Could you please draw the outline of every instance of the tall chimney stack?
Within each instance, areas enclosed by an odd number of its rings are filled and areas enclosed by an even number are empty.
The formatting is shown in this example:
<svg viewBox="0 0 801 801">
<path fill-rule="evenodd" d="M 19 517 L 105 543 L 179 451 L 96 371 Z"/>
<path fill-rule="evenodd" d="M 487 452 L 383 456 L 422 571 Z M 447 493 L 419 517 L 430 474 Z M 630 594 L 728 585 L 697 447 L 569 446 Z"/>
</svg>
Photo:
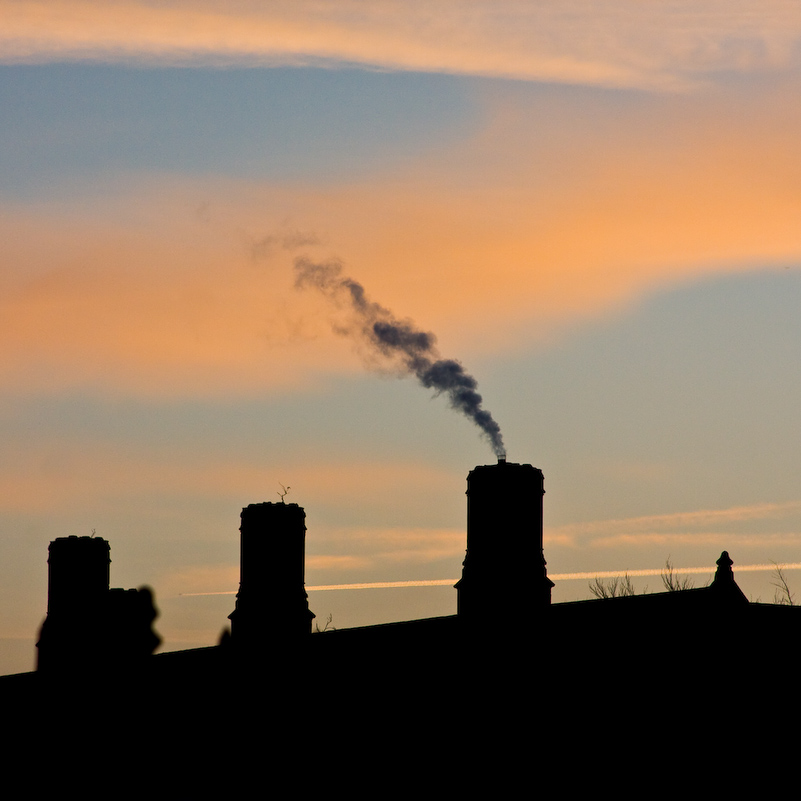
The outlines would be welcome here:
<svg viewBox="0 0 801 801">
<path fill-rule="evenodd" d="M 311 622 L 315 616 L 309 609 L 305 583 L 305 510 L 296 504 L 266 502 L 247 506 L 241 511 L 240 542 L 240 584 L 234 612 L 230 615 L 232 644 L 238 647 L 261 648 L 272 643 L 299 639 L 311 633 Z"/>
<path fill-rule="evenodd" d="M 458 615 L 466 621 L 506 627 L 550 605 L 553 583 L 548 579 L 543 550 L 543 509 L 544 479 L 542 471 L 529 464 L 509 463 L 502 457 L 495 465 L 478 466 L 467 476 L 467 547 L 461 580 L 456 584 Z"/>
</svg>

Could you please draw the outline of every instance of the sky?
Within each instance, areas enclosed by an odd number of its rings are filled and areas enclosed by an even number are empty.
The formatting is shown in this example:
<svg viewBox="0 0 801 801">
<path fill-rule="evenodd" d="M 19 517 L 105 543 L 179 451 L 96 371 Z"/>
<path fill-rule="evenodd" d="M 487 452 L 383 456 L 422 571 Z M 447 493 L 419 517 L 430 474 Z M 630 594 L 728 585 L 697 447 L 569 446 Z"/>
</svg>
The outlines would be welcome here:
<svg viewBox="0 0 801 801">
<path fill-rule="evenodd" d="M 738 583 L 752 600 L 773 601 L 772 570 L 778 563 L 801 600 L 801 122 L 801 8 L 785 0 L 485 2 L 477 0 L 338 2 L 0 0 L 0 238 L 3 244 L 0 280 L 0 674 L 33 669 L 37 633 L 46 612 L 47 545 L 58 536 L 97 534 L 111 542 L 111 586 L 154 588 L 163 651 L 215 644 L 228 622 L 239 580 L 239 512 L 249 503 L 285 499 L 307 509 L 306 581 L 316 622 L 341 627 L 454 613 L 465 542 L 465 478 L 473 466 L 495 462 L 494 449 L 472 421 L 353 332 L 353 316 L 339 297 L 296 285 L 297 264 L 325 265 L 362 286 L 369 301 L 434 339 L 439 356 L 460 362 L 501 431 L 510 461 L 534 464 L 545 472 L 545 553 L 556 602 L 590 597 L 588 576 L 628 571 L 639 591 L 658 591 L 667 560 L 701 586 L 710 579 L 721 551 L 729 550 Z M 411 586 L 344 590 L 317 587 L 400 582 Z"/>
</svg>

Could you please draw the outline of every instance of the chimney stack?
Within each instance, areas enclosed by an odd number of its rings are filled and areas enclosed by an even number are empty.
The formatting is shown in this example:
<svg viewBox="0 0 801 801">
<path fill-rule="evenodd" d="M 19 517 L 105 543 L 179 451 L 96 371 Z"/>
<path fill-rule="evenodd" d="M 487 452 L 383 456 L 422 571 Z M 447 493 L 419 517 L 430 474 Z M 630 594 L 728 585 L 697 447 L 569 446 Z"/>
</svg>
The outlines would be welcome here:
<svg viewBox="0 0 801 801">
<path fill-rule="evenodd" d="M 101 654 L 99 636 L 102 630 L 101 617 L 109 590 L 110 562 L 110 546 L 105 539 L 86 536 L 57 537 L 48 547 L 48 593 L 47 616 L 42 626 L 37 647 L 37 670 L 71 670 L 96 662 Z"/>
<path fill-rule="evenodd" d="M 241 511 L 240 542 L 240 584 L 234 612 L 230 615 L 232 644 L 237 647 L 260 648 L 274 643 L 300 639 L 311 633 L 311 622 L 315 616 L 308 608 L 308 598 L 305 588 L 305 510 L 296 504 L 264 502 L 247 506 Z"/>
<path fill-rule="evenodd" d="M 110 547 L 108 541 L 100 537 L 70 536 L 56 539 L 49 544 L 47 616 L 42 626 L 38 643 L 37 670 L 67 672 L 91 671 L 97 677 L 103 669 L 138 665 L 155 650 L 161 640 L 151 627 L 157 614 L 151 592 L 146 588 L 135 590 L 110 589 Z"/>
<path fill-rule="evenodd" d="M 542 471 L 529 464 L 510 463 L 500 457 L 496 465 L 477 466 L 467 477 L 467 547 L 461 580 L 456 584 L 458 615 L 469 622 L 481 621 L 494 626 L 508 626 L 550 605 L 552 582 L 548 579 L 543 550 L 543 509 L 544 479 Z"/>
</svg>

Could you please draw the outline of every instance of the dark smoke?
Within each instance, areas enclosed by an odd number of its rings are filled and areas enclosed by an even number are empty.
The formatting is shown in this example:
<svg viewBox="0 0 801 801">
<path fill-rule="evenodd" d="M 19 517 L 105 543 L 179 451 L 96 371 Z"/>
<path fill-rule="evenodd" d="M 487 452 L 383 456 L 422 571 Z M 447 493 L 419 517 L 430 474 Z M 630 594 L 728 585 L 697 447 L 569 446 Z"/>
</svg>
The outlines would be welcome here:
<svg viewBox="0 0 801 801">
<path fill-rule="evenodd" d="M 477 393 L 477 381 L 466 372 L 458 361 L 439 358 L 433 334 L 417 330 L 411 322 L 397 320 L 388 309 L 368 299 L 361 284 L 342 274 L 342 265 L 336 261 L 316 263 L 300 256 L 294 261 L 297 289 L 312 286 L 337 303 L 345 302 L 355 314 L 356 332 L 375 350 L 390 359 L 399 359 L 404 370 L 416 376 L 423 386 L 448 395 L 451 406 L 472 420 L 489 440 L 495 454 L 500 458 L 505 457 L 505 449 L 499 426 L 488 412 L 482 408 L 482 396 Z"/>
</svg>

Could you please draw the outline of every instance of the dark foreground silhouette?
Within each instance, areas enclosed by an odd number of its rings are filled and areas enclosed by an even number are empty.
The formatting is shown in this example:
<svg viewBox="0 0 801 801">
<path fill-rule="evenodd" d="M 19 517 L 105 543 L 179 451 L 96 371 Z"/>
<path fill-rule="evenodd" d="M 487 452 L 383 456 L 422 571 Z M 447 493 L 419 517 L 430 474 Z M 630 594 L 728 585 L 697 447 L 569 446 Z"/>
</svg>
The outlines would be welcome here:
<svg viewBox="0 0 801 801">
<path fill-rule="evenodd" d="M 215 647 L 153 655 L 159 640 L 152 627 L 156 614 L 151 591 L 109 589 L 109 543 L 97 538 L 62 537 L 50 545 L 48 614 L 41 629 L 38 671 L 1 678 L 7 775 L 35 790 L 88 797 L 217 798 L 240 792 L 263 797 L 335 792 L 364 797 L 425 797 L 468 791 L 497 798 L 619 790 L 670 786 L 678 776 L 684 782 L 714 781 L 717 793 L 734 782 L 743 791 L 750 775 L 791 765 L 797 742 L 785 729 L 799 719 L 797 660 L 801 618 L 799 607 L 750 603 L 737 586 L 730 557 L 724 551 L 709 587 L 552 605 L 542 545 L 543 474 L 534 467 L 501 462 L 473 470 L 468 478 L 467 549 L 456 615 L 314 634 L 304 584 L 305 512 L 296 504 L 254 504 L 241 510 L 241 581 L 230 628 Z"/>
</svg>

